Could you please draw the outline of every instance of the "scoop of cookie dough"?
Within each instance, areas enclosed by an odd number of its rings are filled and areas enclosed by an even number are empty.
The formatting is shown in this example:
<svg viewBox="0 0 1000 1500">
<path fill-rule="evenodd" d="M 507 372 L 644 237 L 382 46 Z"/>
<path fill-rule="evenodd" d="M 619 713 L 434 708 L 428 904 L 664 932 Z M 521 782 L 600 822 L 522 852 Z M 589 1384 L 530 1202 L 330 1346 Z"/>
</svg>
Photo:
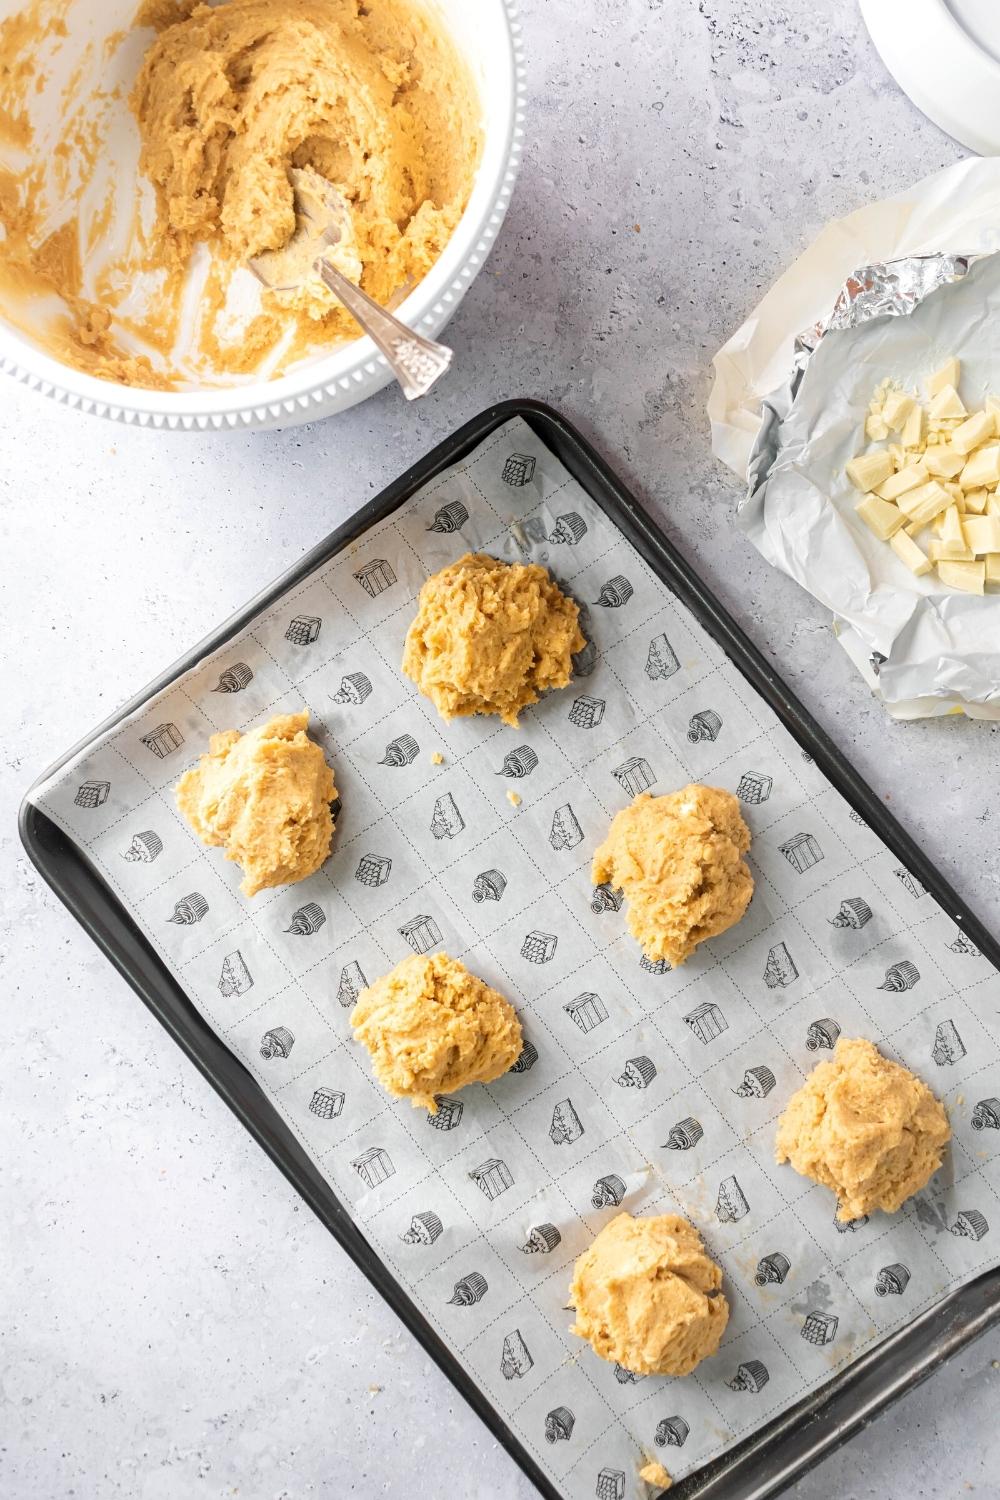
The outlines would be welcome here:
<svg viewBox="0 0 1000 1500">
<path fill-rule="evenodd" d="M 924 1083 L 907 1069 L 883 1057 L 868 1039 L 839 1039 L 832 1060 L 817 1064 L 802 1087 L 791 1097 L 778 1123 L 775 1152 L 778 1163 L 790 1162 L 797 1172 L 833 1190 L 838 1199 L 837 1219 L 847 1222 L 878 1209 L 892 1213 L 926 1184 L 941 1164 L 942 1151 L 951 1134 L 945 1110 Z"/>
<path fill-rule="evenodd" d="M 591 881 L 596 885 L 608 883 L 623 890 L 627 903 L 627 923 L 647 958 L 655 962 L 665 958 L 674 968 L 682 964 L 700 943 L 727 930 L 741 919 L 753 894 L 753 877 L 742 857 L 750 847 L 750 834 L 741 816 L 737 799 L 725 791 L 692 783 L 676 793 L 655 798 L 644 792 L 614 818 L 606 838 L 593 857 Z"/>
<path fill-rule="evenodd" d="M 521 1028 L 513 1007 L 503 996 L 445 953 L 410 956 L 360 994 L 350 1018 L 356 1038 L 369 1048 L 376 1077 L 388 1092 L 437 1114 L 436 1096 L 478 1082 L 489 1082 L 503 1075 L 519 1059 L 523 1044 Z"/>
<path fill-rule="evenodd" d="M 655 1460 L 649 1460 L 639 1469 L 639 1478 L 653 1488 L 663 1491 L 672 1487 L 673 1481 L 671 1476 L 661 1463 Z"/>
<path fill-rule="evenodd" d="M 729 1317 L 728 1301 L 721 1290 L 722 1272 L 706 1253 L 699 1233 L 684 1217 L 673 1214 L 638 1219 L 624 1212 L 611 1220 L 576 1261 L 570 1296 L 577 1317 L 571 1331 L 586 1339 L 599 1356 L 637 1374 L 686 1375 L 717 1349 Z"/>
<path fill-rule="evenodd" d="M 249 897 L 266 888 L 295 883 L 314 873 L 329 855 L 334 825 L 330 804 L 337 796 L 334 778 L 320 747 L 307 737 L 308 711 L 279 716 L 243 735 L 234 730 L 212 735 L 207 753 L 182 778 L 176 789 L 177 807 L 206 845 L 225 847 L 227 859 L 239 863 L 245 875 L 240 888 Z"/>
<path fill-rule="evenodd" d="M 537 701 L 544 690 L 567 686 L 572 674 L 572 656 L 587 644 L 578 624 L 579 607 L 560 590 L 545 569 L 537 565 L 508 564 L 485 555 L 469 553 L 428 579 L 420 591 L 417 614 L 407 634 L 402 669 L 434 703 L 444 720 L 476 714 L 497 714 L 505 723 L 516 725 L 521 710 Z"/>
</svg>

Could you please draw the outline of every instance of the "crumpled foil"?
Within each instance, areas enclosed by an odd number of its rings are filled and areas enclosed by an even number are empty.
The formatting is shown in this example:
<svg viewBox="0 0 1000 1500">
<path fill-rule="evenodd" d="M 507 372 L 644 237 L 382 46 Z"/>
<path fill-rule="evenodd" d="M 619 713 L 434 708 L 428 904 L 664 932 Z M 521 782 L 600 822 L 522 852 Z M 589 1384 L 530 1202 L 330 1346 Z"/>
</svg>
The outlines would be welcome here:
<svg viewBox="0 0 1000 1500">
<path fill-rule="evenodd" d="M 740 526 L 768 560 L 794 578 L 833 611 L 835 633 L 878 697 L 897 718 L 961 711 L 980 717 L 1000 718 L 1000 595 L 977 596 L 950 589 L 933 573 L 917 578 L 856 519 L 856 494 L 846 477 L 846 462 L 868 446 L 862 431 L 872 393 L 883 378 L 912 390 L 952 352 L 962 357 L 962 388 L 971 411 L 1000 386 L 995 334 L 1000 314 L 1000 255 L 991 247 L 980 252 L 923 254 L 868 263 L 846 278 L 828 312 L 789 342 L 792 369 L 778 388 L 760 398 L 760 423 L 748 446 L 747 493 L 737 513 Z"/>
<path fill-rule="evenodd" d="M 827 316 L 799 334 L 795 340 L 793 364 L 787 382 L 763 403 L 760 429 L 751 451 L 747 473 L 748 491 L 740 510 L 765 487 L 777 456 L 781 423 L 789 414 L 806 368 L 819 343 L 828 332 L 856 327 L 875 319 L 908 316 L 918 307 L 927 295 L 942 286 L 960 280 L 981 257 L 940 253 L 871 263 L 858 268 L 845 280 Z"/>
<path fill-rule="evenodd" d="M 835 637 L 891 717 L 906 719 L 957 713 L 1000 722 L 1000 594 L 960 595 L 933 576 L 915 578 L 858 520 L 844 464 L 862 447 L 864 422 L 873 389 L 886 376 L 914 389 L 952 353 L 962 359 L 962 395 L 971 406 L 1000 391 L 996 335 L 1000 310 L 1000 157 L 969 157 L 827 224 L 770 288 L 713 358 L 715 377 L 707 405 L 714 454 L 749 487 L 738 513 L 738 524 L 762 555 L 831 610 Z"/>
</svg>

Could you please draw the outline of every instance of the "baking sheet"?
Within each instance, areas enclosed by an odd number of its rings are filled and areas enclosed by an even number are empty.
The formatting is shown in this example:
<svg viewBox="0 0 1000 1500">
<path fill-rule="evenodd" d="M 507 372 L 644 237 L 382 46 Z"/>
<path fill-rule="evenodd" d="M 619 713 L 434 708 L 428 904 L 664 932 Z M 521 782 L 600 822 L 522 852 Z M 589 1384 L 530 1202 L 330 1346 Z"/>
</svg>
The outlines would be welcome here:
<svg viewBox="0 0 1000 1500">
<path fill-rule="evenodd" d="M 778 1414 L 953 1287 L 995 1264 L 999 1134 L 981 1103 L 1000 1096 L 996 971 L 842 800 L 696 622 L 524 422 L 515 421 L 253 622 L 249 628 L 35 793 L 36 803 L 80 844 L 227 1045 L 254 1074 L 389 1268 L 564 1496 L 643 1493 L 636 1465 L 654 1452 L 678 1478 Z M 474 721 L 445 728 L 395 668 L 422 578 L 469 547 L 544 560 L 588 607 L 597 656 L 591 673 L 525 715 L 518 731 Z M 957 1138 L 945 1169 L 904 1215 L 838 1231 L 831 1198 L 770 1160 L 774 1118 L 818 1056 L 833 1019 L 849 1034 L 868 1034 L 926 1078 L 947 1103 Z M 586 870 L 609 818 L 648 773 L 663 792 L 693 777 L 744 790 L 758 889 L 746 921 L 673 974 L 646 971 L 613 906 L 595 913 Z M 682 1210 L 696 1222 L 725 1269 L 734 1314 L 720 1353 L 687 1380 L 623 1379 L 565 1331 L 570 1262 L 616 1207 L 593 1204 L 620 1191 L 632 1211 Z M 247 902 L 238 893 L 239 871 L 198 846 L 173 810 L 171 788 L 214 728 L 248 725 L 307 703 L 345 801 L 331 861 L 311 882 Z M 371 979 L 438 931 L 444 946 L 516 999 L 536 1061 L 488 1088 L 464 1091 L 444 1130 L 379 1091 L 337 999 L 355 964 Z M 506 878 L 500 899 L 475 899 L 478 878 L 496 870 Z M 545 1441 L 546 1417 L 571 1411 L 572 1435 Z M 454 1289 L 474 1274 L 487 1284 L 478 1302 Z M 919 973 L 910 989 L 883 989 L 889 974 Z"/>
</svg>

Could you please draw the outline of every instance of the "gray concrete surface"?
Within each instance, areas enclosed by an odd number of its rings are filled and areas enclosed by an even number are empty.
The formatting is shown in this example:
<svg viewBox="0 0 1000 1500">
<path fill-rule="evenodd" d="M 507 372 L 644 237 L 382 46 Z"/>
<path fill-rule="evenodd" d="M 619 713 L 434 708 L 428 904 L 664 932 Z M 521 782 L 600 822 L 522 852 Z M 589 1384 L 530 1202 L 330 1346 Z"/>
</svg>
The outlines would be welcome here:
<svg viewBox="0 0 1000 1500">
<path fill-rule="evenodd" d="M 525 0 L 531 99 L 525 167 L 502 239 L 451 328 L 459 371 L 416 410 L 390 392 L 327 424 L 269 435 L 161 436 L 79 418 L 7 384 L 0 391 L 0 476 L 5 664 L 2 796 L 4 1049 L 0 1165 L 0 1493 L 8 1500 L 186 1500 L 197 1495 L 265 1500 L 423 1494 L 526 1500 L 535 1492 L 32 872 L 18 847 L 13 823 L 20 794 L 45 763 L 462 420 L 495 399 L 522 392 L 553 400 L 606 452 L 831 733 L 986 920 L 999 929 L 995 728 L 954 720 L 892 726 L 848 666 L 818 606 L 761 562 L 732 524 L 736 486 L 711 458 L 704 415 L 710 355 L 825 220 L 896 189 L 963 154 L 899 96 L 846 0 L 583 0 L 577 5 Z M 797 1500 L 999 1493 L 997 1332 L 981 1341 L 796 1487 Z"/>
</svg>

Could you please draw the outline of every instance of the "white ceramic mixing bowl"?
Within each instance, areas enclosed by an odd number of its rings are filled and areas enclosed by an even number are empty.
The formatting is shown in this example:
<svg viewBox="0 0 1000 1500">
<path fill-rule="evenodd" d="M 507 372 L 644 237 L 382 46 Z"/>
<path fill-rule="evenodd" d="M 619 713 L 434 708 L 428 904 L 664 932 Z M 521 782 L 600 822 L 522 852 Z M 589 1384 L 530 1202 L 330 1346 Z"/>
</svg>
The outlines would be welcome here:
<svg viewBox="0 0 1000 1500">
<path fill-rule="evenodd" d="M 200 430 L 235 428 L 259 429 L 295 425 L 347 409 L 388 384 L 393 377 L 371 340 L 362 337 L 302 364 L 280 379 L 174 392 L 144 390 L 91 377 L 54 359 L 9 321 L 0 304 L 0 371 L 68 406 L 119 421 L 158 428 Z M 396 311 L 405 323 L 435 337 L 453 314 L 489 252 L 501 226 L 513 190 L 523 142 L 524 69 L 516 7 L 511 0 L 424 0 L 441 18 L 471 68 L 480 92 L 484 138 L 483 155 L 468 206 L 441 258 Z M 99 57 L 103 40 L 129 27 L 139 0 L 76 0 L 68 12 L 67 69 L 90 42 Z M 142 51 L 125 49 L 117 54 L 123 74 L 109 83 L 130 83 Z M 112 136 L 112 154 L 134 161 L 136 143 Z M 34 101 L 31 114 L 52 108 L 60 93 L 54 86 Z M 24 0 L 0 0 L 0 21 L 22 10 Z M 133 127 L 125 119 L 118 128 L 124 133 Z"/>
</svg>

